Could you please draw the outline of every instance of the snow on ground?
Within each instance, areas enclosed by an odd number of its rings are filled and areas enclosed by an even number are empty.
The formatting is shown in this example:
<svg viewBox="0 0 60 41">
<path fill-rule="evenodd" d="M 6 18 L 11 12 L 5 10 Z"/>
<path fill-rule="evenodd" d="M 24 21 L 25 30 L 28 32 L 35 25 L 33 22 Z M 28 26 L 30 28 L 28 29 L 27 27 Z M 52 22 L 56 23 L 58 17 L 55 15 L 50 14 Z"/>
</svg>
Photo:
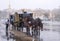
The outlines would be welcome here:
<svg viewBox="0 0 60 41">
<path fill-rule="evenodd" d="M 59 32 L 51 31 L 41 31 L 41 35 L 40 38 L 44 41 L 60 41 L 60 33 Z"/>
<path fill-rule="evenodd" d="M 44 30 L 43 32 L 42 30 L 40 36 L 41 40 L 42 41 L 60 41 L 60 32 L 51 30 Z M 5 35 L 5 23 L 4 25 L 5 22 L 4 21 L 0 21 L 0 41 L 7 41 L 7 39 Z M 51 27 L 51 29 L 54 29 L 59 30 L 60 28 L 59 29 L 60 25 L 59 27 L 57 26 L 49 26 L 45 25 L 47 26 L 44 25 L 44 27 L 49 28 L 47 27 Z M 13 41 L 11 38 L 9 41 Z"/>
<path fill-rule="evenodd" d="M 7 22 L 3 20 L 1 21 L 0 22 L 0 41 L 7 41 L 7 38 L 5 33 L 6 31 L 5 32 L 6 27 L 5 29 L 5 22 Z M 9 39 L 9 41 L 13 41 L 13 39 Z"/>
</svg>

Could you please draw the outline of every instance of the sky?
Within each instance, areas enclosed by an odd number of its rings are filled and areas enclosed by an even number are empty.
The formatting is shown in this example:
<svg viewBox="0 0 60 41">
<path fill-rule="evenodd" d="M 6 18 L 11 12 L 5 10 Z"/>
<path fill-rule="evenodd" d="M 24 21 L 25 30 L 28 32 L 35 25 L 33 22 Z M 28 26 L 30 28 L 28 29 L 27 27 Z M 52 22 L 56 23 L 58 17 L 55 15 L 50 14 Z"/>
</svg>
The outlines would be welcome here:
<svg viewBox="0 0 60 41">
<path fill-rule="evenodd" d="M 4 0 L 0 0 L 0 10 L 7 9 L 9 5 L 9 1 L 10 1 L 11 7 L 11 8 L 15 9 L 19 9 L 23 8 L 32 9 L 40 8 L 45 9 L 49 9 L 58 8 L 60 5 L 60 0 Z"/>
</svg>

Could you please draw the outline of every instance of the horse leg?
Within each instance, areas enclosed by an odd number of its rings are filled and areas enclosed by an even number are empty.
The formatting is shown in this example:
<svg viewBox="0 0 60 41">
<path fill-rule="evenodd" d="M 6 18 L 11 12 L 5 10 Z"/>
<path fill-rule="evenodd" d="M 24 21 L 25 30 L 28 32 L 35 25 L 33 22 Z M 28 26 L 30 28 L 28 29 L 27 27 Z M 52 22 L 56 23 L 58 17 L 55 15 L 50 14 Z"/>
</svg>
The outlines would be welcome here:
<svg viewBox="0 0 60 41">
<path fill-rule="evenodd" d="M 34 29 L 35 28 L 31 27 L 31 36 L 35 35 L 34 34 Z"/>
<path fill-rule="evenodd" d="M 35 41 L 35 31 L 33 27 L 32 28 L 32 34 L 33 40 L 31 41 Z"/>
<path fill-rule="evenodd" d="M 13 27 L 14 27 L 12 24 L 12 29 L 13 31 Z"/>
<path fill-rule="evenodd" d="M 30 34 L 32 37 L 32 27 L 30 27 Z"/>
<path fill-rule="evenodd" d="M 27 26 L 26 31 L 27 29 L 27 35 L 30 35 L 30 30 Z"/>
<path fill-rule="evenodd" d="M 41 24 L 41 31 L 43 31 L 43 24 Z"/>
<path fill-rule="evenodd" d="M 32 26 L 32 37 L 34 34 L 34 28 Z"/>
<path fill-rule="evenodd" d="M 21 29 L 23 33 L 23 29 L 24 25 L 25 24 L 21 23 Z"/>
<path fill-rule="evenodd" d="M 19 30 L 23 32 L 23 26 L 21 26 L 20 28 L 21 29 Z"/>
<path fill-rule="evenodd" d="M 35 27 L 34 34 L 36 38 L 37 36 L 37 31 Z"/>
<path fill-rule="evenodd" d="M 38 40 L 39 41 L 40 41 L 40 28 L 39 26 L 37 32 L 38 30 L 38 38 L 37 36 Z"/>
</svg>

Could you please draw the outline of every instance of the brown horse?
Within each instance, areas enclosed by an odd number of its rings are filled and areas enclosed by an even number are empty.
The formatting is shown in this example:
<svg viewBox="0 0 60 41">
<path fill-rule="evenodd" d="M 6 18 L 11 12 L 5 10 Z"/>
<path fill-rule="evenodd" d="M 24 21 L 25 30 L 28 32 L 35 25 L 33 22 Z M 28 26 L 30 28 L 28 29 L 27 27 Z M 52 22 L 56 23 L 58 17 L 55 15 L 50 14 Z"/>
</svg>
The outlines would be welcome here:
<svg viewBox="0 0 60 41">
<path fill-rule="evenodd" d="M 32 20 L 31 22 L 32 18 L 28 16 L 27 16 L 23 18 L 24 25 L 26 28 L 27 34 L 30 35 L 30 27 L 33 25 L 31 24 Z"/>
<path fill-rule="evenodd" d="M 32 28 L 33 31 L 32 36 L 33 34 L 36 38 L 38 34 L 40 37 L 40 30 L 43 31 L 43 24 L 40 18 L 36 18 L 33 23 L 33 28 L 32 26 L 33 30 Z"/>
<path fill-rule="evenodd" d="M 34 30 L 34 34 L 37 35 L 39 29 L 40 31 L 40 28 L 43 32 L 43 25 L 41 19 L 38 18 L 34 19 L 31 17 L 28 16 L 24 18 L 24 25 L 27 29 L 27 34 L 31 35 L 30 34 L 30 29 L 31 27 L 33 32 Z M 36 34 L 36 32 L 37 32 L 37 33 Z M 32 34 L 33 36 L 33 33 Z"/>
</svg>

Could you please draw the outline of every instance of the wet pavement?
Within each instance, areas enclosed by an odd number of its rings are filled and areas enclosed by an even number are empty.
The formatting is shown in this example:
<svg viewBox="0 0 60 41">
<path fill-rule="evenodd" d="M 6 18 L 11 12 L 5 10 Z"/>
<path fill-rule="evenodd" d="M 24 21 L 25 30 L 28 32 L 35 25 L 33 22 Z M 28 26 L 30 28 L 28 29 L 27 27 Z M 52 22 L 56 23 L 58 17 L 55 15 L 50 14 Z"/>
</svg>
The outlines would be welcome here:
<svg viewBox="0 0 60 41">
<path fill-rule="evenodd" d="M 42 31 L 41 34 L 40 38 L 44 41 L 60 41 L 60 33 L 55 31 Z"/>
<path fill-rule="evenodd" d="M 44 31 L 40 31 L 40 40 L 43 41 L 60 41 L 60 26 L 58 26 L 54 25 L 56 26 L 49 25 L 45 25 L 44 23 Z M 7 41 L 7 37 L 5 35 L 5 26 L 1 21 L 0 24 L 0 41 Z M 9 39 L 9 41 L 13 41 L 13 39 Z"/>
<path fill-rule="evenodd" d="M 13 41 L 13 39 L 9 38 L 11 39 L 7 40 L 7 38 L 5 32 L 6 32 L 5 28 L 5 24 L 2 24 L 4 23 L 0 21 L 0 41 Z"/>
</svg>

